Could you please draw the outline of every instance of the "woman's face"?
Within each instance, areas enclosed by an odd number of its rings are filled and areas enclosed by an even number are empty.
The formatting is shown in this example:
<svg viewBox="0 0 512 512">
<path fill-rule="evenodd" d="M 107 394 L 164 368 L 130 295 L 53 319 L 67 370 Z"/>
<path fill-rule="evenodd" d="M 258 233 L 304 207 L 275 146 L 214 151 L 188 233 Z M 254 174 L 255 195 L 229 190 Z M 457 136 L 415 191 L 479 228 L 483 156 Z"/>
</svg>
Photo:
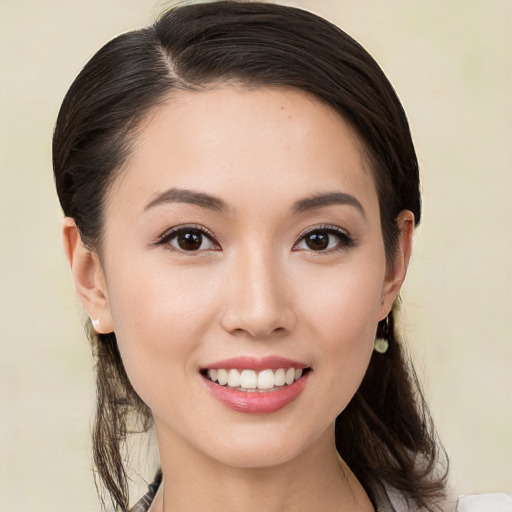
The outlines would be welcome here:
<svg viewBox="0 0 512 512">
<path fill-rule="evenodd" d="M 381 232 L 378 199 L 370 169 L 366 165 L 356 136 L 331 108 L 302 93 L 287 89 L 226 87 L 202 92 L 180 92 L 170 97 L 168 102 L 155 108 L 142 125 L 130 157 L 107 196 L 100 283 L 106 303 L 92 312 L 100 331 L 115 331 L 125 368 L 135 390 L 152 411 L 159 440 L 175 447 L 182 446 L 230 465 L 257 466 L 286 462 L 321 440 L 332 439 L 335 417 L 345 408 L 361 382 L 371 356 L 377 323 L 387 315 L 405 272 L 388 271 Z M 303 369 L 297 381 L 293 370 Z"/>
</svg>

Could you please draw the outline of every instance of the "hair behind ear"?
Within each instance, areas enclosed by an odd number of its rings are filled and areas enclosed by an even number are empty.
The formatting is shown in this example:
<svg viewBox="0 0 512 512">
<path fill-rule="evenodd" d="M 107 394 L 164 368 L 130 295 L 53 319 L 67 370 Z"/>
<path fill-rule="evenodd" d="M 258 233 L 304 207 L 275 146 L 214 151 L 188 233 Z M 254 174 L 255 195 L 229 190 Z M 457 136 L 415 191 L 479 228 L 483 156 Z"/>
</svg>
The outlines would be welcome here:
<svg viewBox="0 0 512 512">
<path fill-rule="evenodd" d="M 124 511 L 128 509 L 129 503 L 128 477 L 122 455 L 122 448 L 129 434 L 137 432 L 147 432 L 152 424 L 152 417 L 149 409 L 136 393 L 131 385 L 123 365 L 114 333 L 106 334 L 97 334 L 89 323 L 87 329 L 96 363 L 97 408 L 93 431 L 93 457 L 99 478 L 104 485 L 111 499 L 114 509 Z M 97 487 L 99 487 L 97 478 L 95 478 Z"/>
<path fill-rule="evenodd" d="M 407 500 L 430 511 L 432 505 L 445 499 L 448 462 L 445 452 L 437 436 L 430 413 L 408 353 L 398 338 L 395 320 L 397 305 L 395 304 L 387 319 L 386 328 L 379 324 L 380 336 L 387 336 L 389 344 L 388 350 L 383 354 L 374 351 L 367 371 L 358 391 L 349 404 L 336 420 L 336 445 L 340 456 L 344 459 L 370 495 L 387 496 L 387 490 L 391 487 L 403 493 Z M 439 467 L 445 468 L 439 475 Z"/>
</svg>

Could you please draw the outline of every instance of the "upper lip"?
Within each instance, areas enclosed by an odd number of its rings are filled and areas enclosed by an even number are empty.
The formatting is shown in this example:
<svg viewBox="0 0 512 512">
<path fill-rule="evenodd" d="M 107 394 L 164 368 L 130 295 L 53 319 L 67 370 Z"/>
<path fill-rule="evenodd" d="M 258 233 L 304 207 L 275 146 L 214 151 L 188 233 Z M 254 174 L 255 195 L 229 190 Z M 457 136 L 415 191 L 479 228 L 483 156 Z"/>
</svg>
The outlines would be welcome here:
<svg viewBox="0 0 512 512">
<path fill-rule="evenodd" d="M 259 358 L 248 356 L 241 356 L 239 357 L 231 358 L 215 362 L 207 365 L 203 369 L 248 369 L 258 371 L 269 369 L 289 368 L 302 369 L 308 368 L 308 365 L 300 362 L 279 356 L 268 356 Z"/>
</svg>

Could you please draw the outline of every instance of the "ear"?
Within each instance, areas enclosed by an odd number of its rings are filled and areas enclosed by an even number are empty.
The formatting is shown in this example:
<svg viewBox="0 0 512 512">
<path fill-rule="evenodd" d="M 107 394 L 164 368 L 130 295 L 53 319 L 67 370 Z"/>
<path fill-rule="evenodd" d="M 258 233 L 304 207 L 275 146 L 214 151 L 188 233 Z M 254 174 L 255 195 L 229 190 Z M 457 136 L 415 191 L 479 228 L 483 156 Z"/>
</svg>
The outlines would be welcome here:
<svg viewBox="0 0 512 512">
<path fill-rule="evenodd" d="M 381 307 L 379 320 L 384 319 L 389 313 L 405 279 L 408 267 L 412 249 L 412 241 L 415 224 L 414 214 L 408 210 L 403 210 L 398 216 L 396 220 L 399 231 L 397 246 L 392 265 L 387 271 L 386 277 L 383 283 Z"/>
<path fill-rule="evenodd" d="M 66 217 L 63 221 L 62 231 L 64 250 L 70 269 L 76 292 L 85 310 L 91 319 L 94 329 L 99 333 L 109 333 L 113 331 L 113 320 L 110 309 L 105 278 L 97 253 L 87 248 L 84 244 L 74 219 Z"/>
</svg>

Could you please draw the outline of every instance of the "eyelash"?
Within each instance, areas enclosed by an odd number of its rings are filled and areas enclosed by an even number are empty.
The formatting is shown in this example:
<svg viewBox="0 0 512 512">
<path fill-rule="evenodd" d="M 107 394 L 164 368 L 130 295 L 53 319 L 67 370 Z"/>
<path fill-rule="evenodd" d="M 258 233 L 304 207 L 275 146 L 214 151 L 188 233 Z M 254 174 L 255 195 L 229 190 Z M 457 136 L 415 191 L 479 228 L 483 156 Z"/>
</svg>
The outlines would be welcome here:
<svg viewBox="0 0 512 512">
<path fill-rule="evenodd" d="M 339 240 L 335 247 L 319 250 L 309 249 L 310 252 L 319 255 L 323 255 L 350 249 L 356 245 L 356 241 L 346 230 L 334 225 L 322 225 L 306 229 L 299 237 L 298 240 L 294 245 L 294 251 L 304 250 L 308 250 L 308 249 L 295 249 L 301 242 L 305 241 L 306 237 L 314 233 L 319 233 L 326 234 L 329 236 L 335 235 Z"/>
<path fill-rule="evenodd" d="M 184 225 L 172 228 L 159 237 L 153 245 L 165 245 L 167 249 L 190 257 L 206 250 L 221 250 L 220 246 L 212 232 L 203 226 L 197 225 Z M 294 244 L 292 250 L 295 251 L 308 251 L 320 255 L 346 250 L 356 245 L 356 242 L 346 230 L 333 225 L 322 225 L 309 228 L 300 235 Z M 215 247 L 214 249 L 188 250 L 173 247 L 170 242 L 182 234 L 195 234 L 208 239 Z M 334 234 L 339 240 L 335 247 L 325 249 L 315 250 L 310 248 L 301 249 L 296 247 L 302 242 L 305 241 L 306 237 L 314 233 L 327 234 L 329 238 Z M 201 245 L 205 241 L 201 240 Z M 331 240 L 328 240 L 329 245 Z"/>
<path fill-rule="evenodd" d="M 216 248 L 212 250 L 220 250 L 220 244 L 216 241 L 215 237 L 211 231 L 204 227 L 199 225 L 183 225 L 172 228 L 164 233 L 163 235 L 158 238 L 154 245 L 165 245 L 167 249 L 183 255 L 192 256 L 196 253 L 205 251 L 204 249 L 200 251 L 198 250 L 186 250 L 174 247 L 170 244 L 171 240 L 175 239 L 182 234 L 197 234 L 208 239 Z"/>
</svg>

